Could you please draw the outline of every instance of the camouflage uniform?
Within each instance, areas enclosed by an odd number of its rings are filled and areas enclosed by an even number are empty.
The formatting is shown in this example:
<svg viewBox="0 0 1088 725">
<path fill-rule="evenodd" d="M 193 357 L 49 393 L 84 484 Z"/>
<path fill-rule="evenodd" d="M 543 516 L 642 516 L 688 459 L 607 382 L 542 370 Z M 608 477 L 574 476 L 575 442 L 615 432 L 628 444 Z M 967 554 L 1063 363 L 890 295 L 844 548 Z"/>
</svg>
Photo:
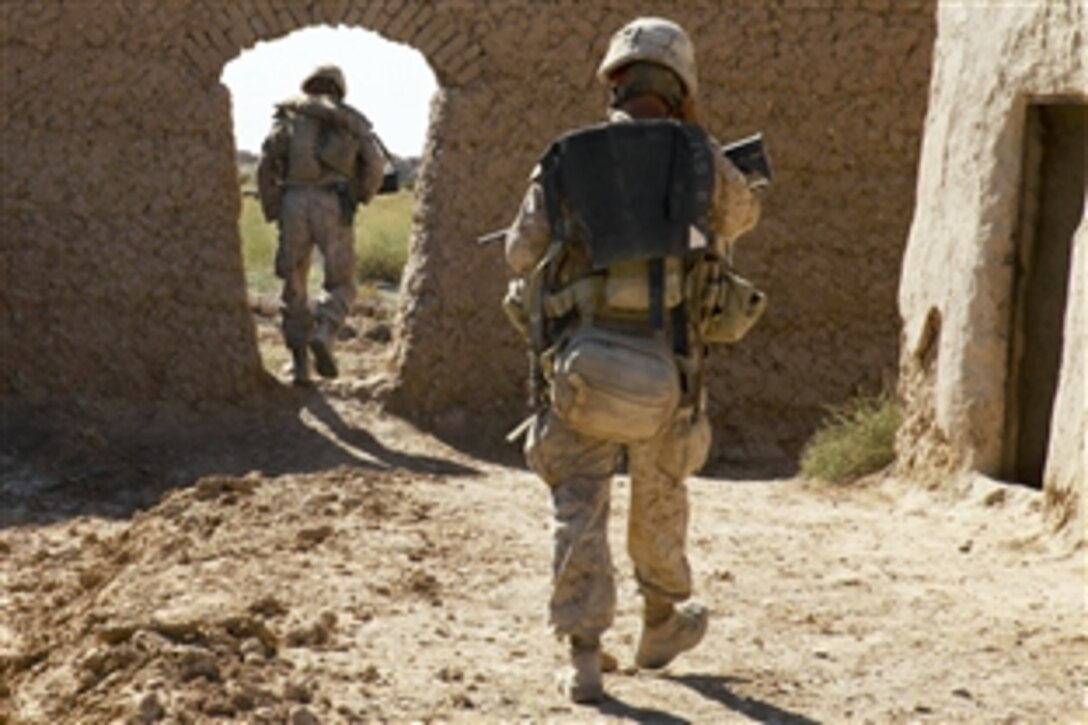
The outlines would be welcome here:
<svg viewBox="0 0 1088 725">
<path fill-rule="evenodd" d="M 307 346 L 315 353 L 318 372 L 330 378 L 338 374 L 330 351 L 337 332 L 345 320 L 356 292 L 353 217 L 356 203 L 368 203 L 380 187 L 386 160 L 365 116 L 341 101 L 347 90 L 341 71 L 334 66 L 321 66 L 302 82 L 303 95 L 278 104 L 273 129 L 264 141 L 258 171 L 259 194 L 266 219 L 278 222 L 280 235 L 274 271 L 285 281 L 282 293 L 282 320 L 284 339 L 293 356 L 293 375 L 296 383 L 308 382 Z M 312 315 L 307 297 L 307 281 L 315 245 L 324 259 L 324 291 Z"/>
<path fill-rule="evenodd" d="M 689 510 L 685 480 L 705 463 L 712 436 L 707 418 L 690 405 L 679 410 L 671 424 L 650 440 L 631 444 L 592 438 L 575 430 L 550 409 L 538 415 L 528 433 L 525 452 L 530 466 L 551 488 L 555 526 L 550 620 L 558 636 L 572 638 L 575 668 L 579 668 L 578 642 L 588 642 L 591 649 L 613 622 L 616 598 L 613 568 L 607 534 L 611 479 L 625 451 L 631 480 L 631 498 L 628 525 L 628 549 L 640 591 L 646 603 L 646 623 L 653 623 L 672 611 L 673 603 L 689 599 L 692 588 L 690 567 L 685 552 Z M 759 207 L 742 174 L 715 149 L 712 154 L 717 163 L 710 222 L 722 255 L 728 260 L 733 242 L 758 221 Z M 506 237 L 506 259 L 518 277 L 527 277 L 545 254 L 552 239 L 541 182 L 534 180 Z M 601 685 L 592 683 L 582 692 L 567 690 L 575 701 L 599 700 Z M 695 84 L 693 59 L 690 66 L 679 64 L 678 73 L 689 93 Z M 620 123 L 632 120 L 625 111 L 613 108 L 609 121 Z M 609 53 L 602 65 L 601 78 L 611 76 Z M 583 270 L 569 270 L 562 278 L 577 278 Z M 706 392 L 699 390 L 695 400 L 704 401 Z M 669 22 L 644 18 L 641 22 Z"/>
</svg>

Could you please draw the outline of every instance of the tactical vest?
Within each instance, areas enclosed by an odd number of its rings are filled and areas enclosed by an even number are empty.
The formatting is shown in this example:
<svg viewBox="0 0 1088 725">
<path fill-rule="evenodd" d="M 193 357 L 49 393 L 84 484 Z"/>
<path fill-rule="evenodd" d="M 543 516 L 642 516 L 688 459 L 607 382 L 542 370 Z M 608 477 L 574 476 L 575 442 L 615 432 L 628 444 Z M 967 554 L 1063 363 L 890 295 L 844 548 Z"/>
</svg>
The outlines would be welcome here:
<svg viewBox="0 0 1088 725">
<path fill-rule="evenodd" d="M 312 116 L 297 112 L 291 112 L 288 118 L 290 129 L 285 181 L 289 184 L 308 184 L 318 182 L 323 175 L 323 170 L 317 154 L 318 141 L 322 124 L 320 120 Z"/>
<path fill-rule="evenodd" d="M 646 440 L 665 428 L 682 405 L 698 412 L 701 393 L 701 351 L 690 347 L 686 280 L 690 260 L 715 244 L 709 221 L 716 167 L 707 136 L 696 126 L 664 119 L 595 125 L 557 138 L 539 162 L 539 180 L 553 240 L 525 283 L 531 348 L 530 405 L 547 401 L 558 416 L 584 435 L 628 442 Z"/>
<path fill-rule="evenodd" d="M 707 135 L 697 126 L 670 120 L 646 120 L 604 124 L 577 130 L 556 139 L 540 161 L 540 179 L 553 240 L 541 269 L 541 313 L 544 325 L 575 311 L 580 317 L 601 316 L 644 320 L 653 329 L 662 330 L 670 310 L 683 311 L 687 259 L 714 244 L 709 219 L 715 180 L 715 165 Z M 687 326 L 678 318 L 674 332 Z"/>
<path fill-rule="evenodd" d="M 311 184 L 325 182 L 337 177 L 351 180 L 355 172 L 355 161 L 360 148 L 360 141 L 337 115 L 337 109 L 328 103 L 313 99 L 307 99 L 288 106 L 283 106 L 287 122 L 290 126 L 290 139 L 287 152 L 287 168 L 285 181 L 289 184 Z"/>
</svg>

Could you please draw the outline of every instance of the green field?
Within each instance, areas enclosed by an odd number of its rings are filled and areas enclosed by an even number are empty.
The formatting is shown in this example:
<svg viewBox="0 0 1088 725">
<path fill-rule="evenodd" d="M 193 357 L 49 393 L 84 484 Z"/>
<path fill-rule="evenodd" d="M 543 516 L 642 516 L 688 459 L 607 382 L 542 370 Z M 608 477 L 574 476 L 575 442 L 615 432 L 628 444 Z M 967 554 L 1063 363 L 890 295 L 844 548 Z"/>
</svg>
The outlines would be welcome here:
<svg viewBox="0 0 1088 725">
<path fill-rule="evenodd" d="M 355 223 L 355 246 L 357 258 L 357 282 L 398 282 L 407 258 L 407 250 L 415 199 L 413 190 L 403 190 L 396 193 L 376 197 L 369 205 L 360 207 Z M 239 225 L 248 288 L 259 293 L 277 292 L 281 284 L 273 270 L 278 234 L 276 225 L 265 222 L 257 199 L 250 196 L 244 196 Z M 320 286 L 320 264 L 313 264 L 311 274 L 311 290 L 316 291 Z"/>
</svg>

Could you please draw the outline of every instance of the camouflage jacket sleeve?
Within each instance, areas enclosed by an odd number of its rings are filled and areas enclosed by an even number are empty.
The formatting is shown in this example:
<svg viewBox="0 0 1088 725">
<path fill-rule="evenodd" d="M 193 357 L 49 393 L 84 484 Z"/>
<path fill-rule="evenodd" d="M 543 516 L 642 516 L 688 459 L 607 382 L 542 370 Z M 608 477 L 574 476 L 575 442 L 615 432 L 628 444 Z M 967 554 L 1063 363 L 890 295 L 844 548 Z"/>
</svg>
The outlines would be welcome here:
<svg viewBox="0 0 1088 725">
<path fill-rule="evenodd" d="M 377 193 L 381 186 L 386 164 L 386 157 L 369 121 L 362 113 L 349 106 L 343 106 L 345 123 L 350 133 L 359 139 L 360 145 L 356 162 L 355 184 L 359 201 L 364 204 L 368 203 Z"/>
<path fill-rule="evenodd" d="M 732 247 L 737 239 L 756 225 L 760 215 L 760 202 L 748 186 L 743 174 L 727 159 L 720 153 L 720 147 L 716 141 L 712 141 L 716 166 L 715 188 L 710 223 L 717 237 L 718 250 L 727 259 L 731 259 Z"/>
<path fill-rule="evenodd" d="M 544 194 L 542 186 L 536 182 L 534 173 L 534 179 L 523 199 L 516 217 L 506 235 L 505 251 L 507 262 L 518 277 L 526 277 L 546 252 L 550 242 L 550 229 L 544 201 Z"/>
<path fill-rule="evenodd" d="M 279 216 L 282 197 L 282 189 L 281 184 L 285 176 L 290 130 L 281 110 L 277 114 L 272 130 L 264 140 L 257 169 L 257 179 L 258 193 L 264 215 L 267 221 L 275 221 Z"/>
</svg>

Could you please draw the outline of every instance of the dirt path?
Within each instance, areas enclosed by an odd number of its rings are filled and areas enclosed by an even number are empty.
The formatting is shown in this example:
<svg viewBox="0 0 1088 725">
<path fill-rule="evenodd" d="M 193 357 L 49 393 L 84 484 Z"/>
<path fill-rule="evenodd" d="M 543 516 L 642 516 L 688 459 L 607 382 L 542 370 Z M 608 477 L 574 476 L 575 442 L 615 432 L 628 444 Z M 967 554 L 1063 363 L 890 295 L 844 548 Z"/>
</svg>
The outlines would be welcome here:
<svg viewBox="0 0 1088 725">
<path fill-rule="evenodd" d="M 638 672 L 631 663 L 638 622 L 637 599 L 623 552 L 627 483 L 617 480 L 612 534 L 621 583 L 619 621 L 605 641 L 622 666 L 605 681 L 611 698 L 598 708 L 570 706 L 554 693 L 552 676 L 564 653 L 545 626 L 550 546 L 548 497 L 543 486 L 526 472 L 469 458 L 381 413 L 348 388 L 329 386 L 261 417 L 261 424 L 215 416 L 219 426 L 177 424 L 168 442 L 145 430 L 118 455 L 113 431 L 75 431 L 62 467 L 6 457 L 0 478 L 0 723 L 175 722 L 535 721 L 774 722 L 1083 722 L 1088 670 L 1083 551 L 1061 553 L 1040 534 L 1038 493 L 982 483 L 950 500 L 889 480 L 843 489 L 792 480 L 750 482 L 698 479 L 692 482 L 691 554 L 699 596 L 715 613 L 705 644 L 660 673 Z"/>
</svg>

